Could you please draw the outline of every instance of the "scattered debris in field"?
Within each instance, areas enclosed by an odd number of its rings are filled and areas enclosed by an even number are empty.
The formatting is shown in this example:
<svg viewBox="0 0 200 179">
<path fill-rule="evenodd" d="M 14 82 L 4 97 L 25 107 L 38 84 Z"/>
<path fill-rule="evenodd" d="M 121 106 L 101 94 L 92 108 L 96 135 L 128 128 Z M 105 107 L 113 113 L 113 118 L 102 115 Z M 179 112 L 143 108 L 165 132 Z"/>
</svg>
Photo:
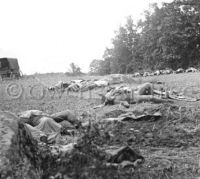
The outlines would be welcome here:
<svg viewBox="0 0 200 179">
<path fill-rule="evenodd" d="M 129 113 L 131 112 L 127 113 L 121 115 L 116 118 L 107 118 L 103 120 L 108 121 L 139 121 L 143 120 L 148 121 L 153 121 L 157 120 L 161 117 L 161 113 L 159 112 L 157 112 L 153 114 L 145 114 L 137 116 L 133 113 Z"/>
</svg>

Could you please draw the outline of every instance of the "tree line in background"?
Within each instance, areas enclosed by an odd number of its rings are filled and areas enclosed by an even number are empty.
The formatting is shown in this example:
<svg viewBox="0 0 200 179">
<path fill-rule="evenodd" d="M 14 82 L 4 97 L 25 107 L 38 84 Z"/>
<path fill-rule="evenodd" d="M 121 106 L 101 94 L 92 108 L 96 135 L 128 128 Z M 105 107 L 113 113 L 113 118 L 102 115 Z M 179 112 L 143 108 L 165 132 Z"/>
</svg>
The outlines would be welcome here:
<svg viewBox="0 0 200 179">
<path fill-rule="evenodd" d="M 114 37 L 112 40 L 112 48 L 107 48 L 104 53 L 103 60 L 96 59 L 91 62 L 90 67 L 90 73 L 103 75 L 113 73 L 133 73 L 137 71 L 150 71 L 169 68 L 175 70 L 178 68 L 186 68 L 191 66 L 200 67 L 200 0 L 175 0 L 170 3 L 163 3 L 160 8 L 156 3 L 152 4 L 149 10 L 145 12 L 145 18 L 139 21 L 135 24 L 132 17 L 128 17 L 125 25 L 121 26 L 116 32 Z"/>
<path fill-rule="evenodd" d="M 69 66 L 70 68 L 68 70 L 65 74 L 69 76 L 76 76 L 84 74 L 81 72 L 81 68 L 79 66 L 72 62 L 72 64 L 71 62 Z"/>
</svg>

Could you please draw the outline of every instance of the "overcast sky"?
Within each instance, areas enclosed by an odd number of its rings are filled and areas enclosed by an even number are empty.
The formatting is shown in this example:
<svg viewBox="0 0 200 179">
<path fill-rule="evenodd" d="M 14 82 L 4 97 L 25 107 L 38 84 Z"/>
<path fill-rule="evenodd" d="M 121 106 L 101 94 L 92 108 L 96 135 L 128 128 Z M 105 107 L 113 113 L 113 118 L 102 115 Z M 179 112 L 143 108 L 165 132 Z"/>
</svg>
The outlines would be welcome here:
<svg viewBox="0 0 200 179">
<path fill-rule="evenodd" d="M 136 22 L 141 16 L 143 11 L 149 7 L 149 3 L 155 2 L 159 3 L 173 1 L 171 0 L 0 0 L 0 57 L 14 57 L 18 58 L 22 72 L 26 74 L 31 74 L 37 72 L 43 73 L 50 72 L 65 72 L 69 69 L 69 64 L 73 62 L 81 67 L 84 72 L 88 72 L 90 62 L 94 59 L 102 59 L 105 48 L 111 44 L 111 40 L 114 36 L 114 31 L 119 29 L 120 24 L 124 23 L 127 16 L 132 15 Z"/>
</svg>

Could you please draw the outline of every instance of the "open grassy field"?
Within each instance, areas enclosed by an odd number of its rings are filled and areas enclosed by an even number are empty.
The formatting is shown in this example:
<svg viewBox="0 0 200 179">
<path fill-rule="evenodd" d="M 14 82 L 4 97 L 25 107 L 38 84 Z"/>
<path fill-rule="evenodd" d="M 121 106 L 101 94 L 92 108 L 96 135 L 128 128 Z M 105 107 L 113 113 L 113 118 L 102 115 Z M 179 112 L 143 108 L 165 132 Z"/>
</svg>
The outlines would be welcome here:
<svg viewBox="0 0 200 179">
<path fill-rule="evenodd" d="M 121 105 L 107 106 L 94 110 L 94 106 L 101 104 L 101 100 L 96 93 L 103 92 L 104 89 L 100 89 L 82 93 L 64 93 L 59 99 L 58 95 L 53 96 L 47 92 L 46 88 L 60 81 L 68 81 L 72 79 L 89 78 L 105 78 L 107 77 L 91 77 L 87 76 L 81 77 L 68 77 L 63 74 L 27 76 L 19 80 L 9 80 L 0 82 L 0 110 L 5 111 L 9 111 L 15 113 L 31 109 L 37 109 L 49 113 L 49 114 L 67 109 L 74 111 L 80 120 L 85 122 L 90 119 L 94 122 L 98 122 L 107 117 L 116 117 L 118 113 L 125 111 L 134 111 L 137 113 L 141 113 L 145 111 L 158 110 L 162 113 L 162 118 L 157 121 L 142 121 L 126 122 L 122 124 L 115 123 L 104 126 L 101 130 L 104 134 L 108 132 L 112 133 L 111 137 L 106 138 L 102 135 L 96 136 L 94 143 L 102 147 L 127 145 L 127 140 L 132 147 L 138 149 L 144 157 L 145 161 L 142 167 L 138 169 L 133 173 L 114 172 L 102 170 L 94 178 L 102 177 L 107 178 L 168 178 L 196 178 L 200 177 L 200 102 L 190 102 L 176 101 L 172 104 L 156 104 L 150 103 L 134 104 L 128 109 L 124 109 Z M 150 77 L 134 78 L 135 79 L 123 78 L 125 85 L 137 86 L 137 85 L 147 81 L 154 81 L 165 82 L 164 88 L 180 91 L 189 96 L 200 97 L 200 73 L 189 73 L 185 74 L 174 74 Z M 8 94 L 7 90 L 9 85 L 22 88 L 22 95 L 18 96 L 17 95 L 19 89 L 13 89 L 12 94 Z M 102 174 L 107 171 L 107 175 Z"/>
</svg>

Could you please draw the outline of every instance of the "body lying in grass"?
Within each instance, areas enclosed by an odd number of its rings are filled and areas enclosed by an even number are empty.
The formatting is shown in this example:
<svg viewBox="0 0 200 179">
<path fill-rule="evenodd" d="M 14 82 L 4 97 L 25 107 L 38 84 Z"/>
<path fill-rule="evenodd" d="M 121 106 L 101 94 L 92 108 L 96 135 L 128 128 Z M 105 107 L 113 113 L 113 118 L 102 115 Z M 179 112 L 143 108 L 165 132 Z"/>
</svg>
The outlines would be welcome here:
<svg viewBox="0 0 200 179">
<path fill-rule="evenodd" d="M 26 128 L 30 131 L 33 137 L 38 140 L 45 142 L 55 142 L 56 138 L 61 134 L 64 132 L 65 134 L 69 131 L 77 128 L 80 127 L 81 123 L 80 122 L 77 118 L 71 111 L 67 110 L 52 114 L 52 115 L 47 114 L 41 111 L 35 110 L 28 110 L 30 111 L 25 111 L 17 115 L 20 117 L 21 122 L 25 123 Z"/>
<path fill-rule="evenodd" d="M 128 107 L 128 104 L 131 104 L 143 102 L 152 102 L 156 103 L 171 102 L 174 100 L 181 100 L 193 102 L 198 100 L 197 99 L 189 97 L 187 97 L 181 94 L 179 94 L 172 92 L 166 91 L 162 91 L 154 89 L 152 84 L 150 83 L 145 83 L 141 85 L 134 89 L 133 89 L 126 87 L 122 87 L 112 88 L 108 89 L 105 95 L 101 94 L 102 100 L 103 105 L 114 104 L 119 104 L 121 103 Z"/>
<path fill-rule="evenodd" d="M 102 97 L 102 101 L 103 105 L 109 105 L 119 104 L 121 103 L 127 105 L 127 103 L 130 104 L 142 102 L 151 101 L 156 103 L 167 102 L 165 101 L 170 101 L 167 97 L 168 93 L 166 93 L 159 91 L 153 90 L 153 87 L 151 83 L 145 83 L 141 85 L 134 89 L 133 89 L 126 87 L 120 87 L 112 88 L 108 89 L 105 95 L 103 94 L 98 94 Z M 162 96 L 162 97 L 159 96 L 163 95 Z"/>
</svg>

